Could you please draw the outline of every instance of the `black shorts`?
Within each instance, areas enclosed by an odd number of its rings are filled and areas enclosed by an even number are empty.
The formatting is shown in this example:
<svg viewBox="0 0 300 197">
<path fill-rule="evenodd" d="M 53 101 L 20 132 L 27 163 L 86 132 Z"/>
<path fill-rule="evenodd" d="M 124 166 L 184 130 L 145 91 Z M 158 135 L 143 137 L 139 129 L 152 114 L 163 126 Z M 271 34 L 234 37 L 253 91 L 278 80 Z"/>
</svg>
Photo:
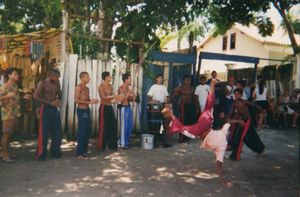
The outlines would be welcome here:
<svg viewBox="0 0 300 197">
<path fill-rule="evenodd" d="M 255 103 L 260 106 L 263 110 L 267 110 L 268 104 L 266 100 L 262 100 L 260 101 L 256 101 Z"/>
</svg>

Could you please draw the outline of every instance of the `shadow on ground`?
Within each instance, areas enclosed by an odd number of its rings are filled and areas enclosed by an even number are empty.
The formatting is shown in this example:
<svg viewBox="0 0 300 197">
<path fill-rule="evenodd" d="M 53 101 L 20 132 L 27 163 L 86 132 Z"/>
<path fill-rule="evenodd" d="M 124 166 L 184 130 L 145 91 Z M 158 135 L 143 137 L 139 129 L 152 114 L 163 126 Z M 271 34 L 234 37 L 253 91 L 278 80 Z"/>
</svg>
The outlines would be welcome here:
<svg viewBox="0 0 300 197">
<path fill-rule="evenodd" d="M 298 196 L 299 192 L 299 134 L 297 130 L 283 131 L 264 130 L 260 135 L 267 148 L 264 155 L 258 156 L 245 147 L 242 156 L 242 161 L 234 162 L 226 158 L 224 162 L 225 175 L 234 183 L 233 188 L 225 189 L 219 184 L 215 169 L 214 154 L 199 149 L 199 144 L 197 140 L 189 142 L 188 146 L 176 144 L 170 148 L 158 148 L 151 150 L 140 149 L 136 140 L 135 145 L 128 150 L 122 150 L 115 152 L 98 152 L 93 144 L 90 148 L 89 157 L 85 160 L 79 160 L 74 157 L 76 144 L 71 142 L 62 144 L 63 158 L 59 159 L 49 159 L 44 162 L 34 161 L 35 140 L 15 141 L 11 144 L 14 150 L 18 154 L 17 163 L 13 164 L 0 163 L 0 186 L 1 196 L 111 196 L 115 197 L 136 196 L 140 197 L 153 196 L 233 196 L 251 197 L 258 196 Z"/>
</svg>

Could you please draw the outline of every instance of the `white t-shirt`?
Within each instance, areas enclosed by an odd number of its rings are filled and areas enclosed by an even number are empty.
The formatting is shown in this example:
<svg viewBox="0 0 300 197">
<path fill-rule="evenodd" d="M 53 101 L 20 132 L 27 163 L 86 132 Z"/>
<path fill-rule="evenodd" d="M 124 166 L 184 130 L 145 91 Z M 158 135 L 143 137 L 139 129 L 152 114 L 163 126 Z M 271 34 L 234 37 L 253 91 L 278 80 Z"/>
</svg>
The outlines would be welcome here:
<svg viewBox="0 0 300 197">
<path fill-rule="evenodd" d="M 206 103 L 207 98 L 210 88 L 207 84 L 202 85 L 200 84 L 196 87 L 195 94 L 196 95 L 198 96 L 198 100 L 200 105 L 205 105 Z"/>
<path fill-rule="evenodd" d="M 227 85 L 226 87 L 230 94 L 228 95 L 226 95 L 227 100 L 228 99 L 230 99 L 234 98 L 234 91 L 236 88 L 235 84 L 232 88 L 230 85 Z"/>
<path fill-rule="evenodd" d="M 259 88 L 257 88 L 255 89 L 256 97 L 256 101 L 266 101 L 267 99 L 267 89 L 265 86 L 262 94 L 259 94 Z"/>
<path fill-rule="evenodd" d="M 161 103 L 165 102 L 165 98 L 168 96 L 169 96 L 167 89 L 164 85 L 155 84 L 151 86 L 147 95 L 152 97 L 153 100 L 157 100 L 161 102 Z"/>
</svg>

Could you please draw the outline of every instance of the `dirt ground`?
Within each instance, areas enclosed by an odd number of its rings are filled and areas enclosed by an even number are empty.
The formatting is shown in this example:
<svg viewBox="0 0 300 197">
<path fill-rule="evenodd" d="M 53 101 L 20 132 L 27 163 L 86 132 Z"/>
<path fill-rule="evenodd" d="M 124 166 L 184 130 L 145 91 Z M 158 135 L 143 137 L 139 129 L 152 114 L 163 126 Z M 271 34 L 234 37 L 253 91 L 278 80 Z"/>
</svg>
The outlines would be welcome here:
<svg viewBox="0 0 300 197">
<path fill-rule="evenodd" d="M 12 142 L 13 149 L 18 155 L 15 164 L 7 164 L 0 161 L 0 196 L 65 196 L 130 197 L 134 196 L 141 197 L 171 196 L 169 197 L 197 196 L 248 197 L 273 196 L 295 197 L 299 196 L 299 130 L 283 130 L 279 131 L 268 129 L 259 133 L 267 148 L 263 156 L 258 156 L 245 147 L 242 156 L 242 160 L 238 162 L 229 160 L 227 152 L 224 162 L 225 176 L 232 181 L 233 187 L 228 189 L 224 188 L 219 184 L 217 175 L 215 173 L 215 163 L 213 154 L 199 148 L 199 140 L 193 140 L 186 146 L 176 143 L 170 148 L 156 148 L 152 150 L 144 150 L 139 147 L 139 140 L 135 139 L 135 145 L 126 151 L 109 152 L 99 153 L 94 146 L 90 147 L 90 154 L 87 160 L 77 160 L 74 156 L 75 148 L 73 143 L 63 143 L 63 159 L 49 159 L 44 162 L 34 161 L 35 140 L 24 140 Z"/>
</svg>

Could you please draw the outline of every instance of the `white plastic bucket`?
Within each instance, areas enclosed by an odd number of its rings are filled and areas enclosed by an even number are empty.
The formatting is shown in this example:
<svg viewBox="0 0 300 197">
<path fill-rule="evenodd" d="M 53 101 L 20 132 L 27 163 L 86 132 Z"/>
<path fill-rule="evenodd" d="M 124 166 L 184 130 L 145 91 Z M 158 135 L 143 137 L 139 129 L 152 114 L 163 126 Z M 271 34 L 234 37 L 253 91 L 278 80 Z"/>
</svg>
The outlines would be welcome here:
<svg viewBox="0 0 300 197">
<path fill-rule="evenodd" d="M 143 149 L 147 149 L 148 150 L 153 149 L 154 135 L 150 134 L 142 134 L 141 137 L 141 145 Z"/>
</svg>

